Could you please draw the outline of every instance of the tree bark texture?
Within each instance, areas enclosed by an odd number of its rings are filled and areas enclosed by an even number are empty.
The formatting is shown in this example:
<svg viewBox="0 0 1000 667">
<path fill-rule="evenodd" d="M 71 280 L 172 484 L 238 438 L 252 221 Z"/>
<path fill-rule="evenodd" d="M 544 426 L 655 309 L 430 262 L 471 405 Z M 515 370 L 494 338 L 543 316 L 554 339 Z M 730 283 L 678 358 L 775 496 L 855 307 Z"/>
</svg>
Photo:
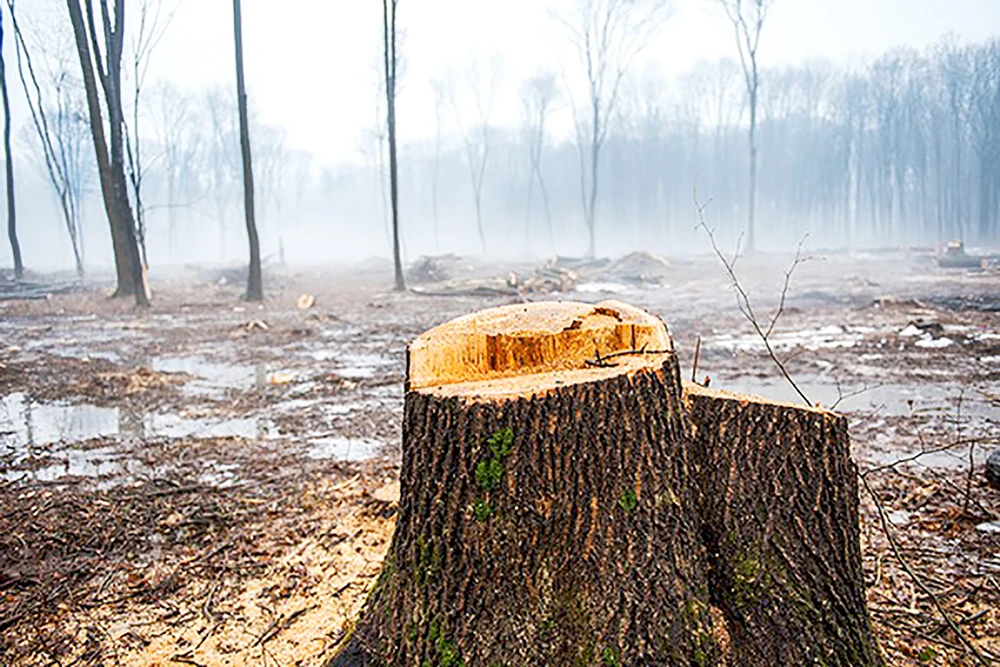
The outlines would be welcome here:
<svg viewBox="0 0 1000 667">
<path fill-rule="evenodd" d="M 676 356 L 662 321 L 658 331 L 631 324 L 629 313 L 646 313 L 614 301 L 592 306 L 563 302 L 508 306 L 461 318 L 425 333 L 409 347 L 398 524 L 383 569 L 357 620 L 328 663 L 332 667 L 459 665 L 637 666 L 882 665 L 869 626 L 862 592 L 855 471 L 848 455 L 845 420 L 829 413 L 725 397 L 692 387 L 684 397 Z M 503 324 L 489 318 L 504 312 Z"/>
<path fill-rule="evenodd" d="M 412 390 L 406 397 L 400 515 L 395 537 L 382 573 L 347 646 L 333 665 L 501 665 L 688 664 L 691 656 L 715 657 L 719 651 L 711 634 L 704 564 L 690 509 L 679 500 L 694 497 L 685 468 L 684 436 L 676 361 L 670 354 L 658 369 L 562 388 L 542 396 L 473 404 Z M 509 456 L 495 458 L 487 441 L 507 428 L 514 435 Z M 496 459 L 500 466 L 496 488 L 476 470 Z"/>
<path fill-rule="evenodd" d="M 685 388 L 685 404 L 691 427 L 693 472 L 699 494 L 702 539 L 708 551 L 711 600 L 725 616 L 733 654 L 732 664 L 748 667 L 790 665 L 856 666 L 881 664 L 866 610 L 859 538 L 857 468 L 850 458 L 847 419 L 829 411 L 767 402 L 763 399 L 713 391 L 689 384 Z"/>
</svg>

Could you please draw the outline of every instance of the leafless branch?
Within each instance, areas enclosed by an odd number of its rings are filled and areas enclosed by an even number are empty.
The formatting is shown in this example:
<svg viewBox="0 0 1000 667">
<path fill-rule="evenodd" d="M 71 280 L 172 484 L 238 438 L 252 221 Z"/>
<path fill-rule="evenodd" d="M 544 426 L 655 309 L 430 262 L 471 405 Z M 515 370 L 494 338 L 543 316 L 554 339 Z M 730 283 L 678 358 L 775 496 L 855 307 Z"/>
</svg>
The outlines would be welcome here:
<svg viewBox="0 0 1000 667">
<path fill-rule="evenodd" d="M 812 406 L 811 402 L 790 375 L 782 361 L 778 357 L 770 343 L 769 336 L 777 320 L 782 313 L 781 307 L 776 313 L 767 332 L 762 328 L 754 311 L 750 297 L 742 285 L 735 271 L 735 259 L 738 255 L 738 250 L 732 261 L 728 259 L 718 246 L 714 232 L 705 222 L 704 211 L 709 203 L 700 204 L 696 190 L 693 197 L 699 220 L 698 228 L 703 228 L 708 236 L 714 252 L 723 264 L 730 279 L 731 284 L 737 295 L 737 304 L 741 312 L 750 323 L 763 343 L 769 356 L 779 370 L 781 374 L 806 404 Z M 786 287 L 792 271 L 802 261 L 797 252 L 796 259 L 786 275 Z"/>
</svg>

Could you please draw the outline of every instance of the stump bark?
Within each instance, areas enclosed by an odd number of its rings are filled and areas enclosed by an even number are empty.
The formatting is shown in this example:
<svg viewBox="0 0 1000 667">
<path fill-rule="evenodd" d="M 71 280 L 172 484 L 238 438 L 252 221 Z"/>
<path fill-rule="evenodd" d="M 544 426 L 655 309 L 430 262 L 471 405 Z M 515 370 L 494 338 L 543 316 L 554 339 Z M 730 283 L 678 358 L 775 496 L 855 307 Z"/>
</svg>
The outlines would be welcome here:
<svg viewBox="0 0 1000 667">
<path fill-rule="evenodd" d="M 654 665 L 711 663 L 718 651 L 711 634 L 705 564 L 695 522 L 678 367 L 666 329 L 658 319 L 623 304 L 592 305 L 564 303 L 497 308 L 432 329 L 409 347 L 400 505 L 396 532 L 381 574 L 352 633 L 331 665 Z M 652 353 L 617 357 L 613 366 L 595 356 L 643 348 Z"/>
<path fill-rule="evenodd" d="M 707 389 L 694 384 L 685 384 L 685 405 L 691 422 L 693 473 L 698 480 L 701 529 L 710 564 L 709 574 L 712 602 L 723 611 L 731 640 L 732 664 L 750 667 L 781 665 L 853 666 L 882 664 L 869 622 L 865 601 L 858 526 L 858 489 L 856 465 L 851 461 L 846 418 L 832 412 Z"/>
<path fill-rule="evenodd" d="M 762 417 L 741 404 L 682 387 L 671 340 L 661 320 L 618 301 L 592 305 L 564 302 L 493 308 L 441 325 L 419 337 L 408 347 L 400 503 L 396 531 L 380 575 L 356 621 L 328 664 L 340 667 L 368 666 L 675 665 L 879 664 L 863 603 L 857 528 L 857 498 L 842 420 L 810 411 L 781 413 L 762 431 L 754 430 Z M 810 652 L 796 632 L 814 632 L 824 650 Z M 777 494 L 789 492 L 794 502 L 780 508 Z M 732 466 L 743 455 L 760 467 Z"/>
</svg>

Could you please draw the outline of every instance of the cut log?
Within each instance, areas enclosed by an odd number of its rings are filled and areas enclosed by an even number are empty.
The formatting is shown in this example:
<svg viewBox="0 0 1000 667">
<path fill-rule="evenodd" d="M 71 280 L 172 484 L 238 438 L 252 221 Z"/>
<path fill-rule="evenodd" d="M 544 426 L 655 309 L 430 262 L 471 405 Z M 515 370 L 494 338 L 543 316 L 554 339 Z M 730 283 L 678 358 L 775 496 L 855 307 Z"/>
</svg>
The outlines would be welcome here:
<svg viewBox="0 0 1000 667">
<path fill-rule="evenodd" d="M 725 615 L 732 653 L 731 664 L 747 667 L 769 667 L 775 665 L 804 665 L 849 666 L 881 664 L 866 609 L 859 542 L 857 469 L 851 459 L 846 418 L 827 411 L 712 390 L 685 383 L 685 403 L 691 423 L 693 473 L 698 482 L 702 535 L 709 555 L 711 600 Z"/>
<path fill-rule="evenodd" d="M 399 514 L 394 537 L 380 575 L 357 620 L 328 663 L 337 667 L 509 666 L 728 666 L 814 665 L 872 667 L 882 665 L 865 608 L 859 544 L 857 483 L 843 418 L 831 413 L 681 385 L 673 344 L 661 320 L 625 304 L 560 302 L 519 305 L 486 310 L 440 325 L 421 336 L 408 347 Z"/>
<path fill-rule="evenodd" d="M 678 367 L 669 336 L 661 320 L 624 304 L 609 302 L 597 306 L 575 303 L 528 304 L 487 310 L 431 329 L 409 347 L 399 516 L 395 534 L 381 574 L 356 624 L 329 664 L 342 666 L 503 665 L 714 665 L 720 653 L 712 634 L 703 553 L 696 530 L 694 491 L 687 470 L 687 439 Z"/>
</svg>

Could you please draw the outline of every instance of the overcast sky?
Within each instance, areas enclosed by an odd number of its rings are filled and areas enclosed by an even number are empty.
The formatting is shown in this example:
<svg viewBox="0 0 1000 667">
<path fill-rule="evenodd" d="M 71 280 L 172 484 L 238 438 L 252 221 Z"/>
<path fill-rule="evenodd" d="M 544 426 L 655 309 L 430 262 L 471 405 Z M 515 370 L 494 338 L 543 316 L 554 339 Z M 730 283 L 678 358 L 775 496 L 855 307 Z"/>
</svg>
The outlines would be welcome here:
<svg viewBox="0 0 1000 667">
<path fill-rule="evenodd" d="M 246 77 L 253 102 L 265 122 L 286 126 L 292 146 L 313 151 L 323 164 L 360 160 L 361 133 L 373 123 L 381 29 L 381 1 L 371 0 L 243 0 Z M 567 7 L 575 0 L 400 0 L 400 29 L 405 31 L 406 74 L 400 99 L 400 133 L 403 140 L 426 137 L 434 133 L 434 108 L 430 79 L 496 52 L 504 54 L 504 82 L 493 118 L 499 122 L 512 122 L 520 109 L 516 87 L 527 76 L 542 68 L 559 69 L 559 59 L 571 57 L 547 12 Z M 950 31 L 971 42 L 985 39 L 1000 32 L 1000 0 L 776 0 L 764 29 L 759 57 L 764 66 L 797 63 L 817 56 L 848 64 L 901 44 L 922 48 Z M 194 88 L 233 84 L 232 5 L 228 0 L 161 0 L 177 7 L 170 29 L 156 51 L 150 76 Z M 675 13 L 645 55 L 669 75 L 689 69 L 699 60 L 736 56 L 733 33 L 715 0 L 675 0 Z M 128 0 L 130 12 L 138 0 Z"/>
</svg>

